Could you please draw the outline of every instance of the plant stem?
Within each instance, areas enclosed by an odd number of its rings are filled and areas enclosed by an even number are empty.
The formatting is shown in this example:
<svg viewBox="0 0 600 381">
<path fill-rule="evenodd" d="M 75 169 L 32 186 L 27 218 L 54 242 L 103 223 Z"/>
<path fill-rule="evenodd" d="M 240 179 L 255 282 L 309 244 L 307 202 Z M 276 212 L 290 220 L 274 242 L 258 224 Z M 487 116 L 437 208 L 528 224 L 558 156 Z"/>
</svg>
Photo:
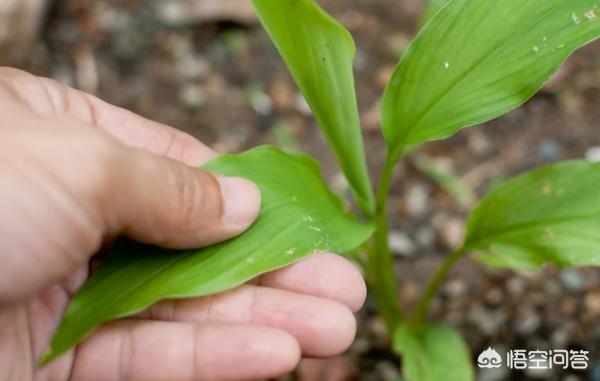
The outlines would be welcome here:
<svg viewBox="0 0 600 381">
<path fill-rule="evenodd" d="M 461 248 L 453 252 L 449 256 L 448 255 L 427 286 L 419 300 L 411 319 L 411 323 L 416 325 L 424 321 L 428 312 L 431 302 L 438 291 L 441 285 L 444 281 L 449 271 L 457 261 L 465 252 L 464 248 Z"/>
<path fill-rule="evenodd" d="M 355 200 L 359 210 L 363 217 L 366 219 L 372 216 L 373 216 L 373 209 L 374 207 L 367 202 L 363 201 L 357 196 L 355 196 L 354 199 Z"/>
<path fill-rule="evenodd" d="M 374 236 L 374 247 L 369 253 L 369 264 L 367 274 L 367 279 L 390 334 L 392 334 L 395 328 L 402 317 L 402 312 L 399 303 L 398 293 L 396 287 L 396 281 L 393 266 L 393 260 L 388 240 L 389 228 L 387 212 L 388 197 L 394 168 L 395 164 L 395 160 L 388 156 L 380 178 L 376 200 L 377 206 L 376 213 L 373 219 L 376 229 Z"/>
</svg>

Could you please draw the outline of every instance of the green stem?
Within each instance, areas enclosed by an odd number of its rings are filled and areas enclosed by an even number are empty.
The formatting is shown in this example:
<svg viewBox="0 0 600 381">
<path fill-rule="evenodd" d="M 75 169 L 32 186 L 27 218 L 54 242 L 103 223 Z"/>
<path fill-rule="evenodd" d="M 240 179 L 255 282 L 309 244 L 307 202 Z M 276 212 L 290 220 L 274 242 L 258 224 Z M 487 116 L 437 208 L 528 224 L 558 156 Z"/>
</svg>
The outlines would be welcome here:
<svg viewBox="0 0 600 381">
<path fill-rule="evenodd" d="M 396 281 L 393 266 L 393 259 L 388 241 L 389 228 L 387 212 L 388 197 L 390 189 L 395 161 L 388 155 L 380 179 L 379 185 L 377 191 L 376 204 L 377 206 L 376 213 L 372 220 L 374 222 L 376 229 L 374 236 L 374 247 L 369 253 L 369 265 L 367 271 L 367 275 L 368 281 L 382 315 L 386 323 L 389 332 L 392 333 L 402 317 L 402 313 L 399 302 L 399 298 L 396 286 Z"/>
<path fill-rule="evenodd" d="M 364 218 L 370 218 L 374 214 L 373 210 L 374 208 L 371 201 L 371 203 L 370 203 L 361 198 L 357 195 L 355 195 L 354 200 L 356 201 L 356 205 L 357 205 L 360 212 Z"/>
<path fill-rule="evenodd" d="M 461 248 L 448 255 L 424 291 L 418 302 L 414 312 L 411 318 L 411 323 L 416 325 L 424 321 L 428 313 L 431 302 L 437 293 L 440 287 L 446 278 L 449 271 L 457 261 L 465 252 L 464 248 Z"/>
</svg>

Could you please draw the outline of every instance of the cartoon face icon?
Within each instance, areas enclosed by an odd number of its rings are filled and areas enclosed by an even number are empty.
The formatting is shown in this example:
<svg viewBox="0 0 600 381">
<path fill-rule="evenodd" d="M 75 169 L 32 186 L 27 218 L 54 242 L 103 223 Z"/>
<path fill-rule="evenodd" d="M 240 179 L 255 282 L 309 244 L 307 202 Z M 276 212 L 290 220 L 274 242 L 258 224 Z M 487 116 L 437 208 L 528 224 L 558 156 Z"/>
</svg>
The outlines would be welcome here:
<svg viewBox="0 0 600 381">
<path fill-rule="evenodd" d="M 499 368 L 502 363 L 502 358 L 493 348 L 489 347 L 479 355 L 477 360 L 479 368 Z"/>
</svg>

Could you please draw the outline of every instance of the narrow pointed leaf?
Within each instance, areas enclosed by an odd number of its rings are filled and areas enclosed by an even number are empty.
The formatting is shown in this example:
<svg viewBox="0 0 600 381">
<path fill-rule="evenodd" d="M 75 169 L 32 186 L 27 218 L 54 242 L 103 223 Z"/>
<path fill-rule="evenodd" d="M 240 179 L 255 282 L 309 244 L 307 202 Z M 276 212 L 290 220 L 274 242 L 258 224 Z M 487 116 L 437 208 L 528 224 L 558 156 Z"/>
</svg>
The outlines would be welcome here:
<svg viewBox="0 0 600 381">
<path fill-rule="evenodd" d="M 280 53 L 313 112 L 329 143 L 333 148 L 341 167 L 351 186 L 359 204 L 366 212 L 372 212 L 374 207 L 374 199 L 368 175 L 355 94 L 352 63 L 355 52 L 355 46 L 351 36 L 345 28 L 321 9 L 314 0 L 253 0 L 254 6 L 264 27 Z"/>
<path fill-rule="evenodd" d="M 316 251 L 329 250 L 336 252 L 346 252 L 356 247 L 370 236 L 373 228 L 358 223 L 354 218 L 344 212 L 340 200 L 328 190 L 320 176 L 318 164 L 309 157 L 290 154 L 268 147 L 262 147 L 237 155 L 222 156 L 206 165 L 208 169 L 227 176 L 243 176 L 255 182 L 261 190 L 262 206 L 259 218 L 249 230 L 239 237 L 204 249 L 181 251 L 170 251 L 127 242 L 120 242 L 110 254 L 106 262 L 84 285 L 71 302 L 43 360 L 47 362 L 69 349 L 106 321 L 134 314 L 162 299 L 201 296 L 223 291 L 239 285 L 261 274 L 292 263 Z"/>
<path fill-rule="evenodd" d="M 396 330 L 393 340 L 393 349 L 402 356 L 403 373 L 408 381 L 474 381 L 474 374 L 472 361 L 469 349 L 460 334 L 450 327 L 440 324 L 434 324 L 418 327 L 413 327 L 406 325 L 402 325 Z"/>
<path fill-rule="evenodd" d="M 396 156 L 405 147 L 450 136 L 462 128 L 483 122 L 504 114 L 522 104 L 536 92 L 574 50 L 600 36 L 600 2 L 593 0 L 451 0 L 424 27 L 406 51 L 386 88 L 382 105 L 382 128 L 388 144 Z"/>
<path fill-rule="evenodd" d="M 494 190 L 473 211 L 469 219 L 465 247 L 470 250 L 486 253 L 478 258 L 491 265 L 516 268 L 533 269 L 549 262 L 562 266 L 600 265 L 600 164 L 584 161 L 569 161 L 540 168 L 519 176 L 504 183 Z"/>
</svg>

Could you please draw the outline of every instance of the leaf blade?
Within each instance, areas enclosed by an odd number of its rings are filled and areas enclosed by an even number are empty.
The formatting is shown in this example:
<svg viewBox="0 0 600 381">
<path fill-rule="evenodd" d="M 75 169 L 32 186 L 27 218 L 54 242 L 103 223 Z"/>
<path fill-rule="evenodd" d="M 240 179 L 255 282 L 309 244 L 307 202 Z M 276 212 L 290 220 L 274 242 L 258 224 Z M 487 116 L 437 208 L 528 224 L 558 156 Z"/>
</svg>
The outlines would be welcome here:
<svg viewBox="0 0 600 381">
<path fill-rule="evenodd" d="M 134 314 L 162 299 L 209 295 L 237 286 L 265 272 L 271 271 L 299 260 L 317 250 L 347 251 L 357 246 L 369 237 L 373 228 L 358 223 L 343 211 L 340 200 L 328 190 L 320 176 L 318 163 L 305 156 L 290 154 L 268 147 L 260 147 L 242 154 L 222 156 L 207 164 L 205 168 L 227 176 L 244 176 L 255 182 L 261 190 L 263 204 L 259 218 L 249 230 L 237 238 L 202 249 L 175 252 L 122 241 L 115 247 L 108 260 L 84 285 L 70 304 L 43 360 L 48 362 L 67 350 L 105 321 Z"/>
<path fill-rule="evenodd" d="M 396 154 L 404 147 L 448 137 L 463 128 L 487 121 L 516 108 L 532 96 L 573 51 L 600 36 L 600 23 L 596 15 L 598 6 L 596 0 L 535 0 L 524 2 L 516 0 L 492 1 L 451 0 L 424 27 L 406 51 L 386 88 L 382 105 L 382 128 L 390 150 Z"/>
<path fill-rule="evenodd" d="M 451 381 L 474 381 L 474 373 L 469 349 L 460 334 L 450 327 L 442 324 L 433 324 L 424 326 L 414 327 L 404 324 L 395 331 L 393 343 L 394 350 L 402 356 L 403 364 L 403 372 L 408 381 L 436 381 L 440 380 Z"/>
<path fill-rule="evenodd" d="M 309 105 L 334 152 L 359 204 L 368 214 L 374 211 L 374 199 L 367 169 L 356 98 L 352 65 L 355 52 L 355 45 L 349 32 L 339 23 L 318 6 L 314 0 L 253 0 L 253 4 L 265 29 L 273 41 Z"/>
<path fill-rule="evenodd" d="M 472 212 L 467 224 L 466 249 L 486 253 L 477 257 L 482 261 L 493 266 L 529 269 L 537 268 L 550 261 L 561 267 L 571 266 L 600 265 L 600 238 L 597 233 L 600 229 L 600 200 L 597 193 L 600 188 L 600 164 L 580 160 L 559 163 L 539 168 L 516 177 L 502 184 L 487 196 L 482 201 Z"/>
</svg>

